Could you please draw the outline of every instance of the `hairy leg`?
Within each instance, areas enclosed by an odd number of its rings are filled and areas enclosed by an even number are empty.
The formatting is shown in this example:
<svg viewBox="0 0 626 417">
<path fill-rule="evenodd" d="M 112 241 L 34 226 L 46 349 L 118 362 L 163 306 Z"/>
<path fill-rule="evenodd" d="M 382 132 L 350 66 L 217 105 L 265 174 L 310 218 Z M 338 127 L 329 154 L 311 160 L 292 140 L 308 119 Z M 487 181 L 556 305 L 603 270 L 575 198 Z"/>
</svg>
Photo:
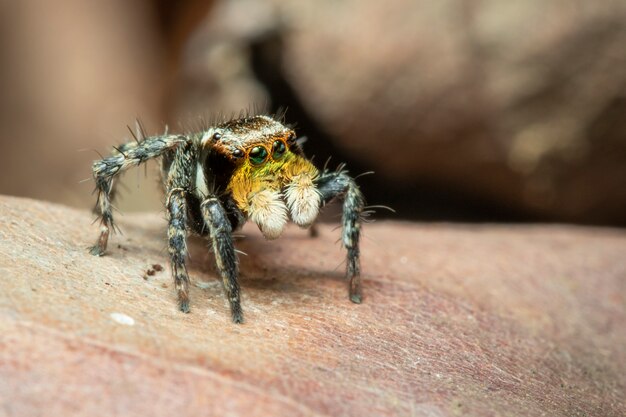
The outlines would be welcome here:
<svg viewBox="0 0 626 417">
<path fill-rule="evenodd" d="M 240 292 L 238 280 L 238 264 L 232 238 L 232 228 L 226 212 L 219 200 L 215 197 L 210 197 L 202 202 L 201 209 L 204 220 L 209 230 L 209 234 L 211 239 L 217 266 L 223 281 L 224 288 L 230 305 L 233 323 L 243 323 L 243 314 L 240 302 Z"/>
<path fill-rule="evenodd" d="M 361 303 L 362 297 L 362 293 L 360 273 L 360 258 L 359 246 L 361 222 L 361 216 L 364 206 L 364 198 L 355 182 L 344 170 L 334 172 L 324 171 L 316 180 L 316 184 L 321 195 L 323 204 L 327 203 L 337 197 L 343 197 L 342 234 L 342 243 L 347 251 L 347 261 L 346 276 L 349 282 L 349 296 L 351 301 L 355 303 Z"/>
<path fill-rule="evenodd" d="M 169 251 L 172 276 L 174 280 L 178 298 L 179 308 L 182 312 L 189 313 L 189 278 L 186 266 L 187 248 L 187 233 L 186 229 L 187 217 L 187 212 L 185 196 L 185 191 L 180 188 L 174 188 L 168 192 L 167 203 L 168 231 L 168 251 Z"/>
<path fill-rule="evenodd" d="M 166 204 L 168 223 L 168 247 L 172 272 L 178 297 L 179 309 L 185 313 L 189 313 L 189 278 L 186 266 L 186 259 L 188 254 L 187 245 L 187 239 L 188 211 L 186 194 L 190 192 L 191 185 L 193 181 L 193 172 L 195 157 L 195 151 L 192 145 L 188 144 L 179 146 L 174 153 L 173 159 L 167 171 L 166 184 L 167 199 Z M 172 153 L 167 153 L 169 158 Z"/>
<path fill-rule="evenodd" d="M 169 150 L 176 148 L 179 144 L 187 142 L 187 138 L 177 135 L 149 137 L 134 146 L 127 145 L 122 147 L 112 156 L 93 162 L 93 172 L 98 196 L 97 209 L 100 219 L 100 235 L 95 245 L 90 248 L 90 253 L 99 256 L 103 255 L 107 246 L 110 231 L 114 224 L 111 203 L 111 195 L 114 177 L 131 167 L 136 166 L 148 160 L 159 156 Z"/>
</svg>

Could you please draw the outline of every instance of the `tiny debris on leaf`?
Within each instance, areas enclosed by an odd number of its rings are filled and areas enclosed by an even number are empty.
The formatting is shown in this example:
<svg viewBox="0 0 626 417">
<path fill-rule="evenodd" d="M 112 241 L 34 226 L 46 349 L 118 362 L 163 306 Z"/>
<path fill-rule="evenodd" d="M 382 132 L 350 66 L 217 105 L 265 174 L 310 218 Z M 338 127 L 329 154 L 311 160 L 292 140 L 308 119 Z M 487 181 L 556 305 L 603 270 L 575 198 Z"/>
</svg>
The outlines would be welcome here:
<svg viewBox="0 0 626 417">
<path fill-rule="evenodd" d="M 157 272 L 163 271 L 163 267 L 159 264 L 153 264 L 151 268 L 148 268 L 145 272 L 143 276 L 143 279 L 146 280 L 148 279 L 148 276 L 153 276 Z"/>
</svg>

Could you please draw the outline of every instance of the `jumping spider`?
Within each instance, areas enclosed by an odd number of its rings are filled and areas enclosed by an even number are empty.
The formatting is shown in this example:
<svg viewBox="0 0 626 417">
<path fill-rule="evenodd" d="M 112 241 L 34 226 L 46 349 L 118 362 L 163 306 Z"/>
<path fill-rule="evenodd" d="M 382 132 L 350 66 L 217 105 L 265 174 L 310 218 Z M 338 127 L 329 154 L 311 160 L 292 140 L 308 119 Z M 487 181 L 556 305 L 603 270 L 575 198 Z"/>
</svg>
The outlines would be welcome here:
<svg viewBox="0 0 626 417">
<path fill-rule="evenodd" d="M 96 209 L 101 221 L 100 235 L 95 245 L 89 249 L 91 254 L 101 256 L 105 253 L 110 231 L 114 227 L 111 202 L 114 191 L 114 177 L 127 169 L 153 158 L 161 157 L 161 172 L 166 195 L 168 247 L 180 311 L 189 312 L 189 279 L 185 262 L 187 255 L 186 234 L 190 232 L 209 237 L 231 310 L 232 320 L 236 323 L 243 322 L 238 279 L 238 263 L 231 233 L 243 225 L 248 219 L 257 224 L 265 238 L 274 239 L 280 236 L 289 218 L 300 227 L 308 227 L 312 225 L 323 205 L 337 197 L 343 197 L 342 242 L 347 251 L 347 278 L 349 282 L 349 298 L 355 303 L 360 303 L 362 299 L 359 259 L 360 218 L 364 207 L 364 199 L 357 185 L 345 170 L 330 171 L 325 169 L 320 172 L 304 155 L 294 131 L 273 117 L 260 115 L 243 117 L 220 123 L 198 133 L 188 134 L 169 134 L 147 137 L 119 146 L 112 156 L 94 162 L 93 170 L 98 198 Z"/>
</svg>

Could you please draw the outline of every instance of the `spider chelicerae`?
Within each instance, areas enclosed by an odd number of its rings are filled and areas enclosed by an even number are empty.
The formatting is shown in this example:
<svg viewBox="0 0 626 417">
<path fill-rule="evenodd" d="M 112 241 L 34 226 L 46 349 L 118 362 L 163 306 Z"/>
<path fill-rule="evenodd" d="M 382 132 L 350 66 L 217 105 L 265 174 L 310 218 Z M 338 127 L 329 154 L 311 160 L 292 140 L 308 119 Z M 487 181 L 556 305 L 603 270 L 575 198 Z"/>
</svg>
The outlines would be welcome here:
<svg viewBox="0 0 626 417">
<path fill-rule="evenodd" d="M 197 133 L 187 134 L 168 134 L 146 137 L 116 147 L 113 155 L 94 162 L 93 171 L 98 197 L 96 208 L 101 224 L 100 235 L 95 245 L 89 249 L 91 254 L 101 256 L 105 253 L 110 232 L 114 227 L 111 202 L 114 192 L 114 180 L 117 175 L 152 158 L 161 157 L 161 172 L 166 197 L 168 248 L 180 311 L 189 312 L 189 278 L 186 267 L 187 247 L 187 232 L 209 237 L 215 256 L 215 260 L 230 306 L 233 322 L 243 322 L 238 275 L 238 263 L 232 234 L 248 220 L 257 224 L 266 239 L 279 238 L 289 219 L 301 227 L 309 227 L 314 223 L 322 206 L 338 197 L 343 197 L 342 242 L 347 251 L 346 275 L 349 282 L 349 299 L 358 304 L 362 298 L 359 255 L 359 241 L 364 202 L 363 196 L 355 182 L 342 167 L 335 171 L 324 169 L 320 171 L 305 156 L 293 129 L 274 117 L 258 115 L 246 116 L 215 124 Z"/>
</svg>

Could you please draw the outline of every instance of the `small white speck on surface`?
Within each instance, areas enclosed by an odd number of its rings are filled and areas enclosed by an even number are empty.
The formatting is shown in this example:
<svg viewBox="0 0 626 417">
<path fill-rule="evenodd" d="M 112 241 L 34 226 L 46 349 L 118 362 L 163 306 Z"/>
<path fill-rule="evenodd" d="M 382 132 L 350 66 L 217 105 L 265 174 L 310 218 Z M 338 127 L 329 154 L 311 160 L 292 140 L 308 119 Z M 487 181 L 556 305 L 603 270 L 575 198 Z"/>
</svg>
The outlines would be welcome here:
<svg viewBox="0 0 626 417">
<path fill-rule="evenodd" d="M 218 290 L 222 288 L 222 282 L 217 280 L 213 280 L 215 281 L 194 281 L 194 285 L 202 290 L 205 290 L 211 288 L 217 288 Z"/>
<path fill-rule="evenodd" d="M 125 314 L 121 313 L 111 313 L 110 316 L 114 321 L 118 323 L 123 325 L 132 326 L 135 324 L 135 320 L 131 317 Z"/>
<path fill-rule="evenodd" d="M 400 263 L 402 264 L 406 264 L 408 261 L 407 257 L 403 256 L 400 259 Z"/>
</svg>

